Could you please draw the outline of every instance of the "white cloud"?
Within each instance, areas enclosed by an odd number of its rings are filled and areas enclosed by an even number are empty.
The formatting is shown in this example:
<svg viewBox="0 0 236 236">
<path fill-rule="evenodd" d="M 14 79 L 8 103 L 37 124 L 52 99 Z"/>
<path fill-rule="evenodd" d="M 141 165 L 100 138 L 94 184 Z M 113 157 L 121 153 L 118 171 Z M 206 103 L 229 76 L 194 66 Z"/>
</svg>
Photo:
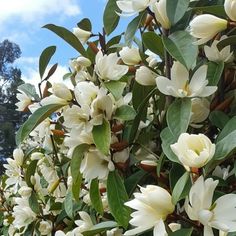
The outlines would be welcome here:
<svg viewBox="0 0 236 236">
<path fill-rule="evenodd" d="M 80 8 L 75 0 L 2 0 L 0 4 L 1 4 L 1 8 L 0 21 L 3 26 L 7 22 L 13 20 L 11 19 L 19 20 L 23 22 L 31 23 L 36 22 L 40 19 L 42 19 L 46 16 L 56 15 L 63 16 L 75 16 L 80 14 Z M 17 21 L 15 24 L 17 25 Z"/>
</svg>

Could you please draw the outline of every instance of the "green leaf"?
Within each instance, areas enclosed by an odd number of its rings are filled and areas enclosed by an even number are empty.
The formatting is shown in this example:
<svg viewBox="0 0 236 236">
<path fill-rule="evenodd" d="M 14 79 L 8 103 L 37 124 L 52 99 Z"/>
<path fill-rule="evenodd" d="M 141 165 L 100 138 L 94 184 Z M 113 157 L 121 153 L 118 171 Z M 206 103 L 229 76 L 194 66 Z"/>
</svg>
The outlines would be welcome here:
<svg viewBox="0 0 236 236">
<path fill-rule="evenodd" d="M 32 160 L 28 166 L 27 167 L 25 174 L 25 180 L 28 186 L 32 188 L 33 186 L 33 184 L 31 182 L 31 176 L 34 176 L 36 169 L 38 160 Z"/>
<path fill-rule="evenodd" d="M 198 54 L 198 46 L 193 44 L 193 37 L 186 31 L 176 31 L 168 37 L 163 37 L 163 43 L 166 49 L 170 54 L 173 57 L 187 68 L 188 70 L 192 68 L 196 61 L 196 58 Z"/>
<path fill-rule="evenodd" d="M 71 161 L 70 166 L 71 170 L 71 174 L 73 181 L 72 188 L 72 192 L 73 196 L 78 203 L 79 201 L 81 184 L 82 180 L 82 175 L 80 171 L 80 167 L 82 159 L 84 155 L 84 153 L 89 147 L 89 145 L 85 144 L 81 144 L 75 148 L 73 152 Z"/>
<path fill-rule="evenodd" d="M 224 47 L 231 45 L 231 46 L 236 45 L 236 36 L 234 35 L 235 36 L 230 36 L 222 40 L 217 44 L 217 48 L 221 51 Z"/>
<path fill-rule="evenodd" d="M 175 206 L 180 199 L 181 201 L 181 196 L 184 189 L 188 181 L 190 176 L 189 177 L 189 172 L 185 172 L 182 176 L 177 182 L 173 190 L 172 195 L 172 202 Z"/>
<path fill-rule="evenodd" d="M 39 60 L 39 73 L 41 78 L 41 80 L 49 63 L 56 50 L 56 46 L 51 46 L 44 49 L 44 50 L 41 54 Z"/>
<path fill-rule="evenodd" d="M 173 152 L 169 146 L 177 141 L 177 137 L 172 134 L 172 133 L 168 127 L 167 127 L 161 131 L 160 135 L 162 142 L 161 146 L 162 146 L 163 151 L 167 158 L 172 161 L 175 162 L 179 163 L 179 161 L 177 157 Z"/>
<path fill-rule="evenodd" d="M 207 76 L 207 80 L 209 81 L 208 85 L 211 86 L 217 86 L 218 83 L 220 79 L 224 69 L 224 63 L 222 62 L 217 63 L 213 62 L 208 62 Z"/>
<path fill-rule="evenodd" d="M 166 8 L 167 16 L 170 21 L 172 25 L 174 25 L 183 17 L 185 13 L 188 8 L 188 7 L 190 0 L 166 0 Z"/>
<path fill-rule="evenodd" d="M 178 99 L 173 102 L 170 106 L 167 111 L 167 123 L 170 130 L 175 137 L 179 137 L 180 134 L 186 132 L 187 129 L 190 121 L 191 113 L 191 100 L 187 98 L 183 99 Z"/>
<path fill-rule="evenodd" d="M 114 116 L 115 119 L 126 121 L 132 120 L 134 119 L 136 115 L 136 111 L 131 106 L 127 105 L 124 105 L 118 108 L 117 109 Z"/>
<path fill-rule="evenodd" d="M 148 49 L 154 53 L 158 55 L 162 58 L 164 58 L 164 48 L 162 40 L 162 38 L 154 32 L 144 32 L 142 36 L 143 42 L 147 49 Z"/>
<path fill-rule="evenodd" d="M 209 116 L 209 120 L 211 121 L 211 124 L 222 130 L 227 122 L 229 121 L 229 117 L 223 112 L 218 110 L 215 110 L 211 112 Z"/>
<path fill-rule="evenodd" d="M 94 126 L 92 132 L 94 142 L 96 146 L 104 155 L 108 155 L 109 154 L 111 138 L 111 134 L 110 125 L 108 121 L 104 119 L 103 118 L 103 123 L 100 125 Z"/>
<path fill-rule="evenodd" d="M 32 130 L 44 120 L 51 115 L 51 114 L 59 109 L 65 105 L 59 104 L 51 104 L 49 105 L 48 105 L 38 108 L 28 119 L 20 128 L 17 132 L 16 137 L 16 144 L 18 145 L 30 134 Z"/>
<path fill-rule="evenodd" d="M 124 82 L 114 81 L 104 82 L 105 87 L 109 90 L 116 100 L 119 100 L 122 96 L 125 86 L 126 88 L 126 83 Z"/>
<path fill-rule="evenodd" d="M 103 22 L 105 31 L 107 35 L 108 35 L 114 31 L 118 24 L 120 19 L 120 16 L 115 12 L 120 12 L 120 10 L 116 3 L 116 0 L 109 0 L 106 5 L 103 16 Z"/>
<path fill-rule="evenodd" d="M 41 213 L 40 212 L 40 209 L 36 193 L 33 191 L 32 190 L 31 195 L 29 198 L 29 205 L 33 212 L 37 214 Z"/>
<path fill-rule="evenodd" d="M 116 222 L 112 221 L 106 221 L 101 223 L 100 223 L 93 226 L 90 230 L 86 231 L 85 230 L 82 234 L 85 236 L 92 236 L 96 235 L 113 228 L 117 227 L 118 225 Z"/>
<path fill-rule="evenodd" d="M 91 181 L 89 193 L 92 205 L 96 211 L 100 213 L 102 216 L 103 212 L 103 207 L 100 193 L 99 188 L 99 183 L 98 179 L 94 179 Z"/>
<path fill-rule="evenodd" d="M 186 229 L 188 228 L 183 228 L 178 230 L 174 232 L 172 232 L 168 235 L 171 236 L 191 236 L 192 234 L 193 229 L 191 228 Z"/>
<path fill-rule="evenodd" d="M 23 92 L 30 97 L 32 97 L 37 100 L 39 100 L 39 97 L 37 93 L 34 85 L 27 83 L 23 84 L 21 84 L 17 89 Z"/>
<path fill-rule="evenodd" d="M 227 16 L 225 12 L 223 4 L 221 5 L 217 5 L 207 6 L 199 7 L 195 7 L 192 9 L 196 12 L 199 12 L 212 14 L 216 16 L 226 18 Z"/>
<path fill-rule="evenodd" d="M 109 172 L 109 173 L 107 181 L 107 195 L 109 207 L 111 213 L 117 222 L 119 224 L 125 228 L 128 226 L 131 212 L 129 208 L 123 204 L 129 200 L 128 195 L 125 189 L 125 187 L 122 179 L 116 171 Z"/>
<path fill-rule="evenodd" d="M 76 50 L 82 55 L 85 57 L 87 57 L 87 54 L 84 48 L 78 38 L 70 31 L 63 27 L 52 24 L 48 24 L 42 27 L 50 30 L 56 34 L 63 39 Z"/>
<path fill-rule="evenodd" d="M 228 135 L 236 130 L 236 116 L 232 117 L 227 123 L 226 122 L 223 129 L 220 133 L 217 138 L 217 142 L 218 142 L 224 138 Z"/>
<path fill-rule="evenodd" d="M 69 218 L 70 217 L 72 220 L 74 216 L 73 213 L 73 201 L 72 192 L 70 191 L 68 191 L 65 198 L 64 203 L 64 207 L 65 211 Z"/>
<path fill-rule="evenodd" d="M 132 42 L 135 37 L 136 32 L 138 29 L 142 21 L 145 14 L 145 12 L 141 13 L 136 17 L 129 23 L 124 36 L 125 37 L 125 41 L 127 45 L 131 45 Z"/>
<path fill-rule="evenodd" d="M 79 23 L 78 21 L 77 25 L 78 27 L 86 31 L 87 31 L 91 32 L 92 30 L 92 26 L 90 20 L 87 18 L 82 19 Z"/>
</svg>

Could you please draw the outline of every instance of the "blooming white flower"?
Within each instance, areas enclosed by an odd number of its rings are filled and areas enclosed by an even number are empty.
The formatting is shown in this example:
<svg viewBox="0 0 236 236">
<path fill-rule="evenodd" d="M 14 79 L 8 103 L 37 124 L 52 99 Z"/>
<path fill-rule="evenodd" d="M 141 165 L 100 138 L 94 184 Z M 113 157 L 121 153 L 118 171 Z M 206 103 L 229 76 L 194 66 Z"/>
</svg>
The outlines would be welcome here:
<svg viewBox="0 0 236 236">
<path fill-rule="evenodd" d="M 211 160 L 214 155 L 215 151 L 215 144 L 212 144 L 212 143 L 208 137 L 203 134 L 197 134 L 199 135 L 194 134 L 182 133 L 179 137 L 177 143 L 170 145 L 170 146 L 172 150 L 176 155 L 181 163 L 184 165 L 187 170 L 189 170 L 189 167 L 194 167 L 199 168 L 203 166 L 208 162 Z"/>
<path fill-rule="evenodd" d="M 94 148 L 90 148 L 88 152 L 85 153 L 84 158 L 81 163 L 80 171 L 83 173 L 83 177 L 88 181 L 93 179 L 95 178 L 102 179 L 106 179 L 108 175 L 109 171 L 113 171 L 114 169 L 115 168 L 110 156 L 106 156 L 103 154 L 98 150 Z"/>
<path fill-rule="evenodd" d="M 209 61 L 220 62 L 220 61 L 225 62 L 231 62 L 233 59 L 233 52 L 230 52 L 230 45 L 229 45 L 225 47 L 221 50 L 219 51 L 218 47 L 217 49 L 217 44 L 222 40 L 227 38 L 227 36 L 223 35 L 220 40 L 214 40 L 211 46 L 210 47 L 206 45 L 204 46 L 204 50 L 205 54 Z"/>
<path fill-rule="evenodd" d="M 211 39 L 218 33 L 226 29 L 227 27 L 227 20 L 219 18 L 215 16 L 208 14 L 202 14 L 204 15 L 199 15 L 194 18 L 190 23 L 190 33 L 193 37 L 198 38 L 200 39 L 194 43 L 199 45 L 205 43 Z"/>
<path fill-rule="evenodd" d="M 74 27 L 76 28 L 73 28 L 73 32 L 76 37 L 80 40 L 82 44 L 86 43 L 89 38 L 90 38 L 92 33 L 89 31 L 84 30 L 78 27 Z"/>
<path fill-rule="evenodd" d="M 49 235 L 47 236 L 51 235 L 52 227 L 52 222 L 50 221 L 44 221 L 44 220 L 40 222 L 39 227 L 39 231 L 41 234 L 42 235 Z"/>
<path fill-rule="evenodd" d="M 130 224 L 136 227 L 136 228 L 126 231 L 124 235 L 135 235 L 139 233 L 143 232 L 154 227 L 153 234 L 155 236 L 166 236 L 167 234 L 165 228 L 164 221 L 168 215 L 172 213 L 175 207 L 172 203 L 171 196 L 166 190 L 158 186 L 152 185 L 147 185 L 145 188 L 143 187 L 140 188 L 141 193 L 134 193 L 135 198 L 130 201 L 124 204 L 128 206 L 136 210 L 136 211 L 131 214 L 132 219 L 130 220 Z"/>
<path fill-rule="evenodd" d="M 130 65 L 135 65 L 140 64 L 138 63 L 142 60 L 141 59 L 139 52 L 139 49 L 134 47 L 123 47 L 121 51 L 119 53 L 121 57 L 121 58 L 125 64 Z"/>
<path fill-rule="evenodd" d="M 189 82 L 189 73 L 187 69 L 180 63 L 175 61 L 171 69 L 171 80 L 163 76 L 159 76 L 156 78 L 156 82 L 157 86 L 160 91 L 161 92 L 166 95 L 170 95 L 176 97 L 206 97 L 212 94 L 217 90 L 217 86 L 207 86 L 208 82 L 206 78 L 207 72 L 207 66 L 205 65 L 202 66 L 197 69 Z"/>
<path fill-rule="evenodd" d="M 96 64 L 95 65 L 95 70 L 98 76 L 103 80 L 118 80 L 124 75 L 128 72 L 129 67 L 125 65 L 119 65 L 118 63 L 120 59 L 120 57 L 118 57 L 116 53 L 112 53 L 108 55 L 103 55 L 102 51 L 99 51 L 96 56 L 95 60 Z"/>
<path fill-rule="evenodd" d="M 155 79 L 157 76 L 157 74 L 148 68 L 144 66 L 142 66 L 136 70 L 135 79 L 139 84 L 146 86 L 150 86 L 155 85 Z"/>
<path fill-rule="evenodd" d="M 192 99 L 191 100 L 192 105 L 191 110 L 191 115 L 190 122 L 191 124 L 195 124 L 200 123 L 207 119 L 208 116 L 210 112 L 210 104 L 208 100 L 204 98 L 194 98 Z M 194 127 L 196 127 L 195 125 Z"/>
<path fill-rule="evenodd" d="M 186 198 L 185 205 L 185 210 L 191 220 L 196 220 L 200 222 L 200 223 L 204 225 L 204 236 L 214 236 L 212 228 L 215 228 L 224 232 L 232 232 L 236 231 L 236 194 L 226 194 L 219 198 L 212 204 L 212 200 L 215 189 L 218 183 L 218 180 L 215 181 L 211 178 L 204 180 L 203 176 L 200 176 L 196 182 L 192 186 L 189 193 L 189 197 Z"/>
<path fill-rule="evenodd" d="M 236 21 L 236 0 L 225 0 L 224 5 L 224 7 L 225 11 L 228 16 L 232 21 Z"/>
<path fill-rule="evenodd" d="M 15 105 L 17 106 L 17 109 L 15 110 L 20 111 L 24 111 L 32 102 L 31 98 L 22 91 L 19 92 L 21 93 L 17 93 L 16 96 L 19 101 L 19 103 L 18 101 Z"/>
<path fill-rule="evenodd" d="M 61 83 L 53 83 L 52 87 L 52 91 L 54 95 L 58 97 L 67 101 L 71 101 L 72 100 L 72 96 L 71 92 L 67 87 L 65 84 Z"/>
<path fill-rule="evenodd" d="M 163 28 L 168 29 L 171 27 L 171 24 L 169 19 L 167 15 L 166 6 L 166 0 L 159 0 L 159 1 L 154 4 L 153 3 L 153 7 L 152 9 L 155 15 L 156 20 L 160 23 Z"/>
<path fill-rule="evenodd" d="M 152 5 L 156 0 L 119 0 L 116 2 L 121 11 L 123 16 L 130 16 L 137 13 L 142 11 L 146 9 L 148 7 Z"/>
<path fill-rule="evenodd" d="M 234 170 L 233 168 L 230 172 L 230 168 L 231 166 L 229 165 L 226 167 L 217 166 L 212 173 L 213 176 L 216 176 L 223 179 L 224 180 L 225 180 L 231 176 L 234 175 Z"/>
</svg>

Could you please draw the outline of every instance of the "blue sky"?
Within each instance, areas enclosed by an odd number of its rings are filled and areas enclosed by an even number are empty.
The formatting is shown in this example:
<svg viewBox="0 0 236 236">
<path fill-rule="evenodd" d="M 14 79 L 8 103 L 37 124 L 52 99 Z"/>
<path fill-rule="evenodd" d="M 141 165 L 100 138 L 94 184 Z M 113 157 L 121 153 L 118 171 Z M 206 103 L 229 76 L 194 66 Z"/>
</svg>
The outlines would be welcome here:
<svg viewBox="0 0 236 236">
<path fill-rule="evenodd" d="M 53 58 L 52 63 L 58 62 L 60 65 L 57 72 L 54 77 L 53 80 L 61 81 L 63 74 L 67 72 L 69 58 L 78 56 L 77 52 L 74 50 L 49 30 L 40 28 L 46 24 L 51 23 L 65 27 L 70 30 L 83 18 L 87 17 L 91 20 L 93 27 L 93 32 L 96 33 L 102 29 L 102 21 L 103 11 L 107 0 L 0 0 L 0 7 L 1 11 L 0 18 L 0 41 L 8 39 L 18 44 L 22 51 L 22 55 L 16 64 L 22 71 L 22 76 L 25 81 L 36 84 L 39 82 L 38 71 L 38 59 L 43 49 L 51 45 L 57 46 L 57 50 L 55 55 Z"/>
</svg>

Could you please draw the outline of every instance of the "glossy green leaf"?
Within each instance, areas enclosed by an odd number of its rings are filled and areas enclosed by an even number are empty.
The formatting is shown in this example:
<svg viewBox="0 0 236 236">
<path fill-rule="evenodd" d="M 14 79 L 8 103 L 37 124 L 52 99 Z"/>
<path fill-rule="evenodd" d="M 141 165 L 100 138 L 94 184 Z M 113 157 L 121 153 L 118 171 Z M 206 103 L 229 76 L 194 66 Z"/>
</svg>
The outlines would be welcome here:
<svg viewBox="0 0 236 236">
<path fill-rule="evenodd" d="M 105 87 L 109 90 L 116 100 L 119 100 L 122 96 L 125 86 L 126 88 L 126 83 L 124 82 L 114 81 L 104 82 Z"/>
<path fill-rule="evenodd" d="M 196 7 L 192 8 L 194 12 L 200 12 L 205 13 L 212 14 L 219 17 L 225 17 L 223 18 L 227 17 L 226 13 L 225 12 L 223 4 L 221 5 L 216 5 L 208 6 Z"/>
<path fill-rule="evenodd" d="M 77 37 L 70 31 L 63 27 L 52 24 L 48 24 L 42 27 L 50 30 L 66 41 L 66 42 L 76 50 L 82 55 L 86 57 L 87 55 L 85 50 L 83 46 Z"/>
<path fill-rule="evenodd" d="M 68 191 L 65 198 L 64 203 L 64 207 L 65 211 L 69 218 L 70 217 L 72 220 L 74 216 L 73 211 L 73 201 L 72 192 L 70 191 Z"/>
<path fill-rule="evenodd" d="M 117 227 L 119 225 L 116 222 L 112 221 L 106 221 L 95 225 L 87 231 L 84 231 L 82 234 L 85 236 L 92 236 L 96 235 L 113 228 Z"/>
<path fill-rule="evenodd" d="M 39 97 L 37 93 L 34 85 L 27 83 L 23 84 L 21 84 L 17 89 L 23 92 L 30 97 L 32 97 L 37 100 L 39 100 Z"/>
<path fill-rule="evenodd" d="M 100 125 L 94 126 L 92 132 L 94 142 L 96 146 L 104 155 L 108 155 L 109 153 L 111 138 L 111 134 L 110 125 L 108 121 L 104 119 L 103 118 L 103 123 Z"/>
<path fill-rule="evenodd" d="M 186 132 L 187 129 L 190 121 L 191 113 L 191 100 L 187 98 L 183 99 L 178 99 L 173 102 L 170 106 L 167 111 L 167 123 L 170 130 L 175 137 L 179 137 L 180 134 Z"/>
<path fill-rule="evenodd" d="M 114 171 L 109 173 L 107 181 L 107 195 L 109 207 L 111 213 L 117 222 L 117 223 L 121 225 L 122 227 L 127 228 L 129 222 L 131 210 L 126 206 L 123 204 L 129 200 L 128 195 L 125 188 L 122 178 L 120 176 L 117 171 Z"/>
<path fill-rule="evenodd" d="M 148 49 L 162 58 L 164 58 L 164 48 L 162 40 L 162 38 L 154 32 L 144 32 L 142 36 L 143 42 L 147 49 Z"/>
<path fill-rule="evenodd" d="M 230 36 L 220 41 L 217 45 L 218 49 L 221 50 L 225 47 L 230 45 L 232 46 L 234 45 L 235 47 L 236 43 L 236 36 L 234 35 L 232 36 Z"/>
<path fill-rule="evenodd" d="M 35 192 L 33 191 L 32 190 L 31 195 L 29 198 L 29 205 L 33 212 L 37 214 L 41 213 L 40 212 L 40 209 L 37 196 Z"/>
<path fill-rule="evenodd" d="M 224 124 L 224 128 L 223 129 L 220 133 L 217 138 L 217 142 L 218 142 L 224 138 L 228 135 L 236 130 L 236 116 L 235 116 L 231 118 L 228 122 Z"/>
<path fill-rule="evenodd" d="M 223 112 L 218 110 L 215 110 L 211 112 L 209 116 L 209 120 L 211 121 L 211 124 L 222 130 L 227 122 L 229 121 L 229 117 Z"/>
<path fill-rule="evenodd" d="M 182 64 L 189 70 L 195 64 L 197 55 L 198 55 L 198 46 L 193 44 L 194 39 L 193 38 L 187 31 L 177 31 L 173 33 L 168 37 L 163 37 L 163 43 L 166 49 L 172 57 L 173 57 Z"/>
<path fill-rule="evenodd" d="M 89 193 L 92 205 L 96 211 L 102 215 L 103 213 L 103 206 L 100 193 L 99 187 L 99 183 L 98 179 L 94 179 L 91 181 Z"/>
<path fill-rule="evenodd" d="M 217 86 L 218 82 L 219 82 L 224 69 L 224 63 L 222 62 L 217 63 L 213 62 L 208 62 L 207 76 L 207 80 L 209 81 L 208 85 L 211 86 Z"/>
<path fill-rule="evenodd" d="M 38 108 L 28 119 L 20 128 L 17 132 L 16 137 L 16 144 L 18 145 L 30 134 L 32 130 L 44 120 L 51 115 L 51 114 L 59 109 L 65 105 L 59 104 L 51 104 L 49 105 L 48 105 Z"/>
<path fill-rule="evenodd" d="M 180 199 L 181 199 L 181 195 L 188 181 L 190 176 L 189 177 L 189 172 L 185 172 L 177 182 L 173 190 L 172 195 L 172 202 L 175 206 Z"/>
<path fill-rule="evenodd" d="M 117 13 L 118 12 L 120 12 L 120 10 L 116 3 L 116 0 L 108 0 L 108 1 L 105 8 L 103 16 L 103 22 L 105 31 L 107 35 L 108 35 L 114 31 L 118 24 L 119 23 L 120 17 Z"/>
<path fill-rule="evenodd" d="M 136 111 L 131 106 L 127 105 L 124 105 L 118 108 L 117 109 L 114 116 L 115 119 L 126 121 L 132 120 L 134 119 L 136 115 Z"/>
<path fill-rule="evenodd" d="M 135 34 L 139 27 L 142 21 L 145 14 L 145 12 L 141 13 L 136 17 L 129 23 L 124 36 L 125 37 L 125 41 L 127 45 L 131 45 L 132 42 L 135 36 Z"/>
<path fill-rule="evenodd" d="M 77 25 L 78 27 L 86 31 L 87 31 L 91 32 L 92 30 L 92 26 L 91 21 L 87 18 L 82 19 L 79 23 L 78 21 Z"/>
<path fill-rule="evenodd" d="M 44 50 L 41 54 L 39 60 L 39 72 L 41 79 L 42 79 L 46 69 L 50 61 L 56 50 L 56 46 L 51 46 L 44 49 Z"/>
<path fill-rule="evenodd" d="M 172 232 L 168 235 L 171 236 L 191 236 L 192 234 L 193 229 L 191 228 L 186 229 L 188 228 L 183 228 L 178 230 L 174 232 Z"/>
<path fill-rule="evenodd" d="M 190 0 L 166 0 L 166 8 L 167 16 L 170 21 L 172 25 L 174 25 L 183 17 L 185 13 L 188 8 L 188 7 Z"/>
<path fill-rule="evenodd" d="M 32 160 L 28 166 L 25 173 L 25 180 L 27 184 L 29 187 L 33 187 L 33 184 L 31 182 L 31 176 L 34 176 L 37 166 L 37 164 L 38 160 Z"/>
</svg>

